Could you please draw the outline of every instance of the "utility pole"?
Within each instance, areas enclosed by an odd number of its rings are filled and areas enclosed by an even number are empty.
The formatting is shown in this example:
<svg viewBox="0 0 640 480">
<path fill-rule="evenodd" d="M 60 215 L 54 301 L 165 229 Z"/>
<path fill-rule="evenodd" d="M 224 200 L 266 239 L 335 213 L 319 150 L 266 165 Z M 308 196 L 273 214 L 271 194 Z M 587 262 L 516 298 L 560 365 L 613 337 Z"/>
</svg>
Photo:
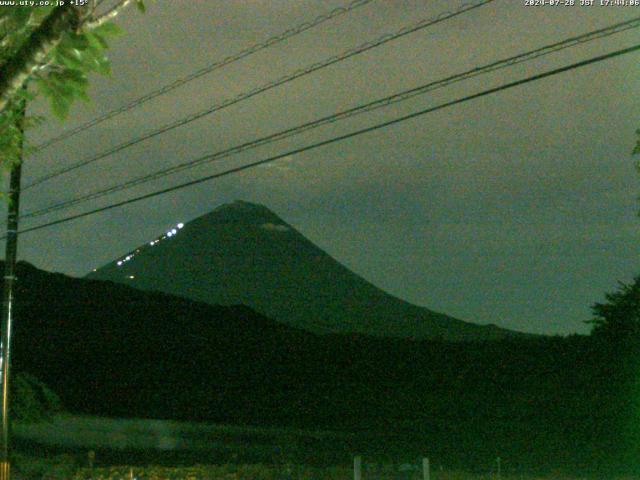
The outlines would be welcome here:
<svg viewBox="0 0 640 480">
<path fill-rule="evenodd" d="M 19 108 L 18 124 L 19 136 L 19 156 L 13 164 L 10 173 L 10 182 L 8 200 L 7 233 L 6 237 L 4 282 L 1 327 L 0 360 L 0 381 L 1 385 L 0 410 L 1 421 L 0 438 L 0 480 L 10 480 L 9 437 L 10 422 L 9 413 L 9 400 L 11 329 L 14 311 L 14 286 L 16 279 L 16 271 L 18 228 L 21 170 L 23 155 L 24 120 L 26 112 L 26 101 L 22 99 Z"/>
</svg>

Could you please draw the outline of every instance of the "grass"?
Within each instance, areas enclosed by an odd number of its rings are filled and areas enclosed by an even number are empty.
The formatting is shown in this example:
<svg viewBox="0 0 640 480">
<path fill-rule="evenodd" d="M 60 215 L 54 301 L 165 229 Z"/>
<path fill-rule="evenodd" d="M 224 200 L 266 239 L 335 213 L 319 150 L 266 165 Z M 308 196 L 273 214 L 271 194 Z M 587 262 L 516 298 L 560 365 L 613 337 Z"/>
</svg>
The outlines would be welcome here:
<svg viewBox="0 0 640 480">
<path fill-rule="evenodd" d="M 72 478 L 74 480 L 126 480 L 130 479 L 145 480 L 351 480 L 354 472 L 348 467 L 332 467 L 318 468 L 302 466 L 242 465 L 198 465 L 187 467 L 150 466 L 146 467 L 115 466 L 91 469 L 86 468 L 78 469 Z M 497 480 L 497 474 L 473 474 L 455 471 L 437 471 L 431 473 L 430 480 Z M 588 477 L 575 477 L 558 474 L 551 474 L 543 476 L 519 475 L 502 475 L 500 480 L 582 480 Z M 391 470 L 377 474 L 363 473 L 363 480 L 422 480 L 422 473 L 416 473 L 411 477 L 401 476 Z M 632 477 L 623 477 L 611 478 L 593 477 L 602 480 L 632 480 Z M 53 479 L 57 477 L 47 477 Z"/>
</svg>

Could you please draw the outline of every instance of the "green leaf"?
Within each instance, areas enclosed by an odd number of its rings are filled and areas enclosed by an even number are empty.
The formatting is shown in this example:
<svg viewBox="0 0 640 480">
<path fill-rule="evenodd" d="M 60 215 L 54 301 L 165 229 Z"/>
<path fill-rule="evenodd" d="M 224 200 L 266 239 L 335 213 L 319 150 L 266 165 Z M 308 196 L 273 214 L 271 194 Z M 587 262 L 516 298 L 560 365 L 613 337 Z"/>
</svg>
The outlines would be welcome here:
<svg viewBox="0 0 640 480">
<path fill-rule="evenodd" d="M 35 82 L 39 91 L 46 97 L 50 99 L 52 97 L 56 94 L 54 92 L 51 88 L 49 84 L 46 80 L 39 78 L 35 80 Z"/>
<path fill-rule="evenodd" d="M 637 129 L 635 133 L 639 137 L 637 140 L 636 146 L 634 148 L 632 152 L 632 155 L 635 155 L 640 154 L 640 129 Z M 640 162 L 637 167 L 640 169 Z"/>
<path fill-rule="evenodd" d="M 85 90 L 77 92 L 78 97 L 85 103 L 87 104 L 91 103 L 91 97 L 87 94 Z"/>
<path fill-rule="evenodd" d="M 74 48 L 81 50 L 86 50 L 89 46 L 89 42 L 87 38 L 86 38 L 84 34 L 68 33 L 65 38 L 68 39 L 68 43 Z"/>
<path fill-rule="evenodd" d="M 54 7 L 52 4 L 48 6 L 41 6 L 34 9 L 32 13 L 30 21 L 33 25 L 33 26 L 40 25 L 45 18 L 50 14 Z M 52 3 L 54 2 L 49 2 Z"/>
<path fill-rule="evenodd" d="M 107 22 L 91 30 L 92 33 L 100 35 L 104 37 L 110 37 L 108 36 L 114 37 L 123 34 L 123 30 L 118 26 L 114 23 L 110 22 Z"/>
<path fill-rule="evenodd" d="M 59 43 L 57 48 L 61 50 L 69 50 L 75 48 L 79 50 L 84 50 L 87 46 L 88 42 L 80 40 L 81 35 L 76 34 L 72 32 L 68 32 L 63 35 L 61 40 Z"/>
<path fill-rule="evenodd" d="M 76 49 L 67 49 L 59 48 L 56 53 L 57 53 L 57 60 L 64 65 L 70 68 L 82 69 L 85 60 L 84 56 L 82 52 Z"/>
<path fill-rule="evenodd" d="M 109 46 L 105 38 L 101 35 L 94 32 L 86 32 L 85 35 L 92 47 L 92 48 L 105 50 L 109 48 Z"/>
<path fill-rule="evenodd" d="M 136 6 L 138 10 L 142 13 L 144 13 L 146 12 L 146 8 L 143 0 L 136 0 Z"/>
<path fill-rule="evenodd" d="M 93 49 L 87 49 L 82 52 L 82 66 L 81 66 L 84 70 L 95 71 L 104 75 L 108 75 L 111 73 L 109 61 L 108 60 L 101 51 L 96 51 Z"/>
<path fill-rule="evenodd" d="M 70 102 L 62 96 L 56 96 L 51 97 L 51 108 L 55 116 L 60 120 L 65 120 L 68 114 L 70 106 Z"/>
<path fill-rule="evenodd" d="M 56 72 L 55 78 L 59 81 L 67 84 L 75 90 L 80 90 L 84 91 L 88 87 L 88 83 L 87 75 L 83 71 L 75 69 L 66 69 L 61 72 Z"/>
<path fill-rule="evenodd" d="M 112 72 L 111 69 L 111 65 L 109 60 L 106 56 L 102 55 L 102 56 L 95 57 L 94 61 L 96 66 L 95 70 L 99 73 L 106 76 L 110 76 Z"/>
<path fill-rule="evenodd" d="M 65 85 L 64 81 L 56 80 L 56 76 L 50 75 L 48 79 L 39 79 L 37 82 L 39 90 L 49 99 L 50 106 L 54 114 L 58 119 L 63 120 L 65 119 L 67 115 L 75 94 L 74 90 L 69 85 Z"/>
<path fill-rule="evenodd" d="M 16 28 L 21 28 L 25 27 L 28 23 L 32 13 L 32 8 L 26 7 L 18 7 L 12 12 L 13 16 L 12 20 Z"/>
<path fill-rule="evenodd" d="M 50 86 L 54 90 L 57 95 L 61 95 L 68 98 L 72 99 L 74 96 L 74 87 L 72 83 L 68 82 L 65 78 L 62 73 L 57 72 L 53 72 L 48 78 Z"/>
</svg>

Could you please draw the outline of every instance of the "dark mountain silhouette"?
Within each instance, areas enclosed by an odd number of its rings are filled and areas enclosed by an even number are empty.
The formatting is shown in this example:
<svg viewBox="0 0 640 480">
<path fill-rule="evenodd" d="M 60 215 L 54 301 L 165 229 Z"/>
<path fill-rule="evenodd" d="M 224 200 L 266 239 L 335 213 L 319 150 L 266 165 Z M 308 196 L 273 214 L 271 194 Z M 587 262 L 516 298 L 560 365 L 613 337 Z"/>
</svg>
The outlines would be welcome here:
<svg viewBox="0 0 640 480">
<path fill-rule="evenodd" d="M 636 428 L 625 431 L 626 419 L 634 417 L 636 402 L 629 402 L 635 387 L 636 362 L 620 356 L 614 348 L 604 349 L 591 338 L 514 337 L 492 342 L 446 342 L 331 334 L 317 335 L 273 321 L 244 306 L 214 306 L 158 292 L 147 292 L 111 282 L 81 279 L 42 271 L 20 262 L 13 338 L 14 370 L 34 374 L 59 394 L 65 407 L 73 413 L 121 417 L 139 417 L 241 424 L 384 433 L 379 453 L 387 455 L 392 449 L 407 454 L 408 445 L 420 446 L 414 454 L 428 453 L 435 461 L 468 466 L 488 465 L 498 455 L 523 468 L 553 467 L 586 468 L 615 460 L 626 466 L 627 458 L 636 458 Z"/>
<path fill-rule="evenodd" d="M 108 280 L 145 290 L 160 291 L 211 304 L 231 305 L 244 304 L 269 317 L 295 327 L 318 333 L 333 332 L 355 332 L 379 336 L 423 339 L 436 338 L 451 340 L 485 340 L 502 338 L 516 333 L 493 326 L 483 326 L 465 322 L 409 303 L 386 293 L 352 272 L 308 240 L 266 207 L 238 201 L 220 207 L 168 233 L 169 237 L 157 239 L 90 273 L 86 278 Z"/>
<path fill-rule="evenodd" d="M 287 368 L 280 365 L 281 348 L 286 347 L 288 353 L 303 350 L 316 341 L 314 336 L 270 320 L 243 306 L 214 306 L 156 292 L 146 292 L 110 282 L 84 280 L 45 272 L 21 261 L 18 274 L 20 279 L 17 291 L 14 358 L 16 368 L 34 374 L 61 395 L 64 404 L 74 412 L 104 415 L 186 419 L 239 420 L 244 416 L 261 418 L 257 413 L 291 391 Z M 243 398 L 255 400 L 257 396 L 265 396 L 261 404 L 243 403 Z"/>
</svg>

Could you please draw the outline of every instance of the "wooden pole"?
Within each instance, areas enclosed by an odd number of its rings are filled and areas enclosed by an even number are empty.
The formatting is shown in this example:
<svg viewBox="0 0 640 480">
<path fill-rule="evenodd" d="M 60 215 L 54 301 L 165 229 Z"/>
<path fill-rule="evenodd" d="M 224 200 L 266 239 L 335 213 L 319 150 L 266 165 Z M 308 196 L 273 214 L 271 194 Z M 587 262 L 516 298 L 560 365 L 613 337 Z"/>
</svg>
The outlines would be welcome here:
<svg viewBox="0 0 640 480">
<path fill-rule="evenodd" d="M 23 100 L 19 106 L 20 112 L 19 123 L 20 136 L 19 143 L 20 157 L 13 164 L 10 174 L 10 181 L 8 201 L 7 232 L 6 240 L 2 314 L 1 324 L 0 361 L 0 382 L 2 387 L 0 399 L 0 414 L 1 418 L 0 439 L 0 480 L 10 480 L 10 429 L 9 406 L 11 347 L 11 328 L 14 310 L 14 285 L 16 278 L 16 269 L 19 209 L 21 172 L 24 123 L 26 104 Z"/>
</svg>

